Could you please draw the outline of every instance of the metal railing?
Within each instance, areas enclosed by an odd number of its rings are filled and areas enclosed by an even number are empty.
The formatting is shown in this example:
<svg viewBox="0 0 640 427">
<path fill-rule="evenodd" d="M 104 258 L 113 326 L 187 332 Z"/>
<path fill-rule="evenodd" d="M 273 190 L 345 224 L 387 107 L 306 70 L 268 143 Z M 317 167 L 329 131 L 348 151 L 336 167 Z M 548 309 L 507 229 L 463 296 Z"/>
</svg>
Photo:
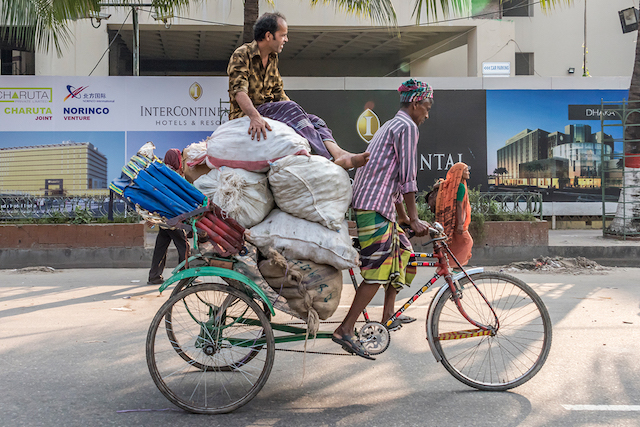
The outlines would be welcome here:
<svg viewBox="0 0 640 427">
<path fill-rule="evenodd" d="M 122 199 L 116 198 L 110 200 L 110 196 L 44 196 L 22 195 L 6 195 L 0 195 L 0 221 L 10 222 L 15 220 L 36 219 L 42 219 L 62 215 L 69 218 L 75 217 L 77 208 L 91 213 L 94 218 L 108 217 L 112 219 L 114 215 L 121 215 L 125 216 L 133 214 L 138 215 L 126 205 Z"/>
<path fill-rule="evenodd" d="M 542 217 L 542 194 L 538 192 L 490 192 L 486 193 L 479 193 L 471 194 L 471 204 L 473 211 L 487 215 L 514 214 L 531 214 L 537 217 Z"/>
<path fill-rule="evenodd" d="M 122 199 L 116 197 L 111 200 L 109 196 L 43 196 L 21 195 L 0 195 L 0 221 L 9 222 L 17 220 L 34 219 L 41 219 L 63 215 L 69 218 L 75 217 L 77 208 L 90 212 L 93 218 L 109 217 L 113 219 L 113 215 L 137 215 L 137 213 L 129 208 Z M 478 193 L 472 194 L 472 206 L 474 211 L 488 215 L 530 213 L 537 217 L 542 217 L 542 194 L 534 192 L 493 192 L 491 193 Z M 110 202 L 111 204 L 111 217 L 110 214 Z"/>
</svg>

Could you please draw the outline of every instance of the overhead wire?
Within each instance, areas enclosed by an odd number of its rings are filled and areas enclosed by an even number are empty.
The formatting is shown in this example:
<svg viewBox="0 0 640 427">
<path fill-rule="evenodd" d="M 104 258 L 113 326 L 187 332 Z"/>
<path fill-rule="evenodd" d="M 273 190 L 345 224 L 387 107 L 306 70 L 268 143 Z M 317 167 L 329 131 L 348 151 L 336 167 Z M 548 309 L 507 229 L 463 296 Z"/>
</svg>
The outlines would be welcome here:
<svg viewBox="0 0 640 427">
<path fill-rule="evenodd" d="M 452 22 L 495 15 L 495 11 L 460 17 L 450 18 L 423 23 L 398 26 L 397 29 L 405 29 L 436 25 Z M 347 32 L 356 30 L 360 32 L 375 32 L 388 27 L 375 27 L 371 28 L 351 27 L 340 27 L 342 28 L 322 29 L 322 33 L 341 32 Z M 172 18 L 221 26 L 242 27 L 240 24 L 234 24 L 180 16 L 175 16 Z M 473 28 L 458 35 L 452 39 L 446 41 L 441 45 L 434 48 L 428 51 L 419 57 L 405 64 L 410 64 L 428 55 L 434 51 L 446 45 L 467 34 L 473 30 Z M 90 76 L 97 67 L 116 39 L 133 10 L 130 10 L 125 19 L 107 48 L 98 61 L 96 65 L 89 75 Z M 300 28 L 296 28 L 296 32 L 319 32 L 315 30 Z M 521 4 L 502 10 L 502 12 L 511 10 L 522 7 Z M 511 38 L 507 43 L 507 46 L 512 40 L 518 47 L 521 53 L 523 53 L 516 41 Z M 383 76 L 387 77 L 402 68 L 398 68 Z M 541 0 L 538 0 L 527 4 L 533 5 L 540 4 Z M 152 10 L 140 8 L 141 11 L 152 13 Z M 496 54 L 505 47 L 505 44 Z M 539 75 L 534 69 L 534 72 Z"/>
<path fill-rule="evenodd" d="M 128 18 L 131 14 L 133 10 L 134 9 L 131 9 L 123 21 L 122 25 L 120 27 L 110 43 L 103 53 L 94 67 L 89 74 L 89 76 L 91 76 L 103 58 L 117 38 Z"/>
</svg>

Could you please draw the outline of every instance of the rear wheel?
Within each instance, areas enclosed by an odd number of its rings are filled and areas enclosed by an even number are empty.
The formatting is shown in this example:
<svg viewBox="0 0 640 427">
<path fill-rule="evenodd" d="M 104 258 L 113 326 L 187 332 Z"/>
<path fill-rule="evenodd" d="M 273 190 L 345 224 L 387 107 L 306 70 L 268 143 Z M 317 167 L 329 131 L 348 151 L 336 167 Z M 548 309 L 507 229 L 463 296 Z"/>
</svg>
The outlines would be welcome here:
<svg viewBox="0 0 640 427">
<path fill-rule="evenodd" d="M 552 328 L 548 312 L 539 296 L 524 282 L 507 274 L 490 272 L 471 275 L 476 287 L 465 277 L 459 281 L 460 301 L 467 314 L 475 321 L 497 329 L 493 335 L 466 337 L 464 331 L 477 329 L 462 316 L 455 303 L 450 289 L 446 290 L 436 303 L 431 327 L 434 338 L 436 350 L 442 358 L 442 364 L 455 378 L 472 387 L 483 390 L 500 391 L 519 386 L 533 377 L 545 363 L 551 346 Z M 495 310 L 495 316 L 485 301 L 483 295 Z"/>
<path fill-rule="evenodd" d="M 275 347 L 273 331 L 266 315 L 256 302 L 245 294 L 229 286 L 217 284 L 202 284 L 188 287 L 171 297 L 160 309 L 150 325 L 146 346 L 147 363 L 152 377 L 159 390 L 173 403 L 189 412 L 212 414 L 230 412 L 245 404 L 253 398 L 265 384 L 273 366 Z"/>
<path fill-rule="evenodd" d="M 176 285 L 172 293 L 172 297 L 185 289 L 192 286 L 199 286 L 203 284 L 216 283 L 226 287 L 228 284 L 224 279 L 218 276 L 201 276 L 199 277 L 188 277 L 179 281 Z M 229 365 L 223 366 L 217 366 L 216 369 L 223 370 L 234 370 L 238 366 L 248 362 L 260 352 L 262 346 L 252 346 L 243 352 L 239 349 L 235 352 Z M 167 329 L 167 334 L 170 341 L 175 343 L 174 347 L 179 355 L 187 362 L 200 369 L 206 369 L 209 367 L 202 364 L 196 360 L 193 360 L 189 352 L 183 350 L 178 343 L 177 339 L 174 335 L 172 329 Z M 262 306 L 263 310 L 269 321 L 271 320 L 271 312 L 263 301 Z M 171 312 L 167 312 L 167 318 L 171 321 Z"/>
</svg>

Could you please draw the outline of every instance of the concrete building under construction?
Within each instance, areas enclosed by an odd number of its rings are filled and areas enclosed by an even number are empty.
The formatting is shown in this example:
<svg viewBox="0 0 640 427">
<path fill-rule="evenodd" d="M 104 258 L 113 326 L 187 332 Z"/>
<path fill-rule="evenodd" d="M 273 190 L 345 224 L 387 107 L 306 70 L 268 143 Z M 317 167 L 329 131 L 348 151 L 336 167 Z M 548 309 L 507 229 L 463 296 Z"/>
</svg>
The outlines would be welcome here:
<svg viewBox="0 0 640 427">
<path fill-rule="evenodd" d="M 65 142 L 60 144 L 42 145 L 23 147 L 0 148 L 0 193 L 25 193 L 37 195 L 54 195 L 94 193 L 98 189 L 107 189 L 107 157 L 89 142 Z"/>
</svg>

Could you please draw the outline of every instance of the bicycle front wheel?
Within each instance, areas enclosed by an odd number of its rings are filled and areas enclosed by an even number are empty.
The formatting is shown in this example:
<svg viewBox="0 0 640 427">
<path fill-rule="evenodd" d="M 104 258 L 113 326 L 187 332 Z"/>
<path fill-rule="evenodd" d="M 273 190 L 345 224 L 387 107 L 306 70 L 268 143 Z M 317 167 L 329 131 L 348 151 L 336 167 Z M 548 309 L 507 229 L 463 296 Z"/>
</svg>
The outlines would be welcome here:
<svg viewBox="0 0 640 427">
<path fill-rule="evenodd" d="M 250 401 L 266 383 L 274 362 L 275 348 L 273 331 L 266 315 L 253 299 L 232 287 L 212 283 L 188 287 L 171 297 L 160 309 L 151 323 L 147 337 L 146 348 L 147 363 L 154 382 L 165 397 L 178 406 L 190 412 L 212 414 L 231 412 Z"/>
<path fill-rule="evenodd" d="M 501 391 L 517 387 L 532 378 L 541 368 L 545 362 L 551 346 L 552 330 L 549 314 L 540 297 L 527 284 L 512 276 L 496 271 L 471 275 L 475 286 L 465 276 L 459 283 L 462 307 L 474 321 L 497 329 L 493 335 L 473 336 L 473 326 L 463 317 L 455 303 L 450 289 L 446 290 L 436 302 L 431 325 L 437 351 L 441 357 L 443 366 L 458 380 L 477 389 L 491 391 Z M 496 313 L 492 312 L 483 295 Z"/>
</svg>

